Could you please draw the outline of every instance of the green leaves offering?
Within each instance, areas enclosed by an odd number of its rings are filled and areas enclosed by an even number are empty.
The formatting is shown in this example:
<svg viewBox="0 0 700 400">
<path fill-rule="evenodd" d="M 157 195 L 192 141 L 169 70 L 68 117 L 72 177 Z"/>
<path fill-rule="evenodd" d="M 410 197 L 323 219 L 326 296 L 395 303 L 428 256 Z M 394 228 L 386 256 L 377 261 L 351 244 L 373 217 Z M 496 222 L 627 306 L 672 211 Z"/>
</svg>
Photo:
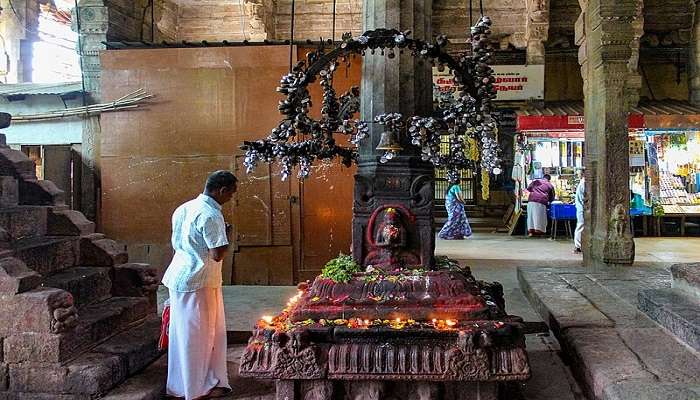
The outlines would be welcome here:
<svg viewBox="0 0 700 400">
<path fill-rule="evenodd" d="M 351 256 L 340 253 L 338 257 L 331 260 L 324 266 L 321 276 L 332 280 L 339 283 L 345 283 L 349 282 L 353 274 L 361 271 L 360 266 L 355 262 Z"/>
</svg>

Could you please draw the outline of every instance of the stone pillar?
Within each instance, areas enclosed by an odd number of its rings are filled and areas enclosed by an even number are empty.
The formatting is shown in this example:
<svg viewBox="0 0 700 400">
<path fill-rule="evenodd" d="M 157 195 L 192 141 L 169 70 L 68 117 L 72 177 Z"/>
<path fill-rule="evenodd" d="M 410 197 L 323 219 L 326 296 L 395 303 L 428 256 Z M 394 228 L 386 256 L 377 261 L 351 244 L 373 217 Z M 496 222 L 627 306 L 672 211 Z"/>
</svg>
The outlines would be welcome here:
<svg viewBox="0 0 700 400">
<path fill-rule="evenodd" d="M 638 99 L 638 94 L 636 73 L 639 41 L 642 23 L 642 0 L 580 0 L 584 14 L 577 23 L 577 43 L 581 43 L 580 59 L 584 81 L 586 127 L 586 201 L 585 218 L 587 231 L 584 236 L 584 265 L 628 265 L 634 262 L 634 243 L 630 227 L 629 214 L 630 193 L 629 188 L 629 158 L 628 115 L 630 108 Z"/>
<path fill-rule="evenodd" d="M 689 101 L 695 105 L 700 105 L 700 1 L 696 0 L 695 5 L 694 17 L 692 31 L 692 38 L 690 42 L 689 61 Z"/>
<path fill-rule="evenodd" d="M 108 40 L 109 20 L 109 9 L 103 0 L 81 0 L 78 4 L 78 10 L 73 10 L 73 30 L 79 33 L 80 41 L 81 66 L 84 78 L 87 104 L 100 102 L 100 80 L 101 70 L 99 52 L 106 48 L 102 42 Z M 100 131 L 99 116 L 92 116 L 83 119 L 83 125 L 81 151 L 82 166 L 81 171 L 81 188 L 80 209 L 88 219 L 98 222 L 100 181 L 99 164 Z M 77 20 L 79 14 L 80 24 Z"/>
<path fill-rule="evenodd" d="M 526 57 L 528 65 L 545 65 L 545 43 L 548 39 L 549 17 L 549 0 L 527 0 L 526 4 L 527 16 L 525 31 L 525 39 L 527 43 Z"/>
<path fill-rule="evenodd" d="M 380 152 L 375 150 L 385 126 L 371 123 L 370 137 L 361 145 L 358 173 L 356 177 L 353 213 L 353 256 L 358 262 L 363 263 L 368 250 L 363 240 L 370 216 L 375 209 L 387 204 L 400 204 L 412 211 L 416 219 L 417 231 L 412 234 L 408 244 L 409 249 L 420 255 L 421 263 L 432 266 L 435 242 L 433 228 L 434 169 L 432 165 L 421 161 L 418 150 L 412 147 L 407 134 L 403 132 L 400 140 L 404 149 L 399 156 L 384 164 L 379 162 Z M 407 51 L 400 53 L 397 49 L 395 58 L 389 58 L 378 51 L 375 55 L 368 54 L 363 58 L 361 90 L 361 119 L 371 121 L 379 114 L 394 112 L 402 113 L 405 118 L 411 116 L 429 116 L 432 111 L 432 65 L 427 61 L 413 56 Z M 395 28 L 404 31 L 411 30 L 411 38 L 431 41 L 432 0 L 365 0 L 363 6 L 363 31 L 379 28 Z"/>
</svg>

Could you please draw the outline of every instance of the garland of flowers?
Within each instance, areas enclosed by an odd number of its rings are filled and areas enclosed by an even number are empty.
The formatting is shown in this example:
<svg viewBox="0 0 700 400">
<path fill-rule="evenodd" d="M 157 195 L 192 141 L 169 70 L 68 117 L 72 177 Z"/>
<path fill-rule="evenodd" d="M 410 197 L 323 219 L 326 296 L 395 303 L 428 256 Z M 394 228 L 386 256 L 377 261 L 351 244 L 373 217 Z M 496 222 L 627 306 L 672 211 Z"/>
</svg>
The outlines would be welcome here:
<svg viewBox="0 0 700 400">
<path fill-rule="evenodd" d="M 481 172 L 481 182 L 482 190 L 481 195 L 483 200 L 488 200 L 490 196 L 490 177 L 488 171 L 482 169 Z"/>
<path fill-rule="evenodd" d="M 446 36 L 440 34 L 432 44 L 408 38 L 410 32 L 384 29 L 372 30 L 354 38 L 348 33 L 344 34 L 341 44 L 328 52 L 322 47 L 310 53 L 293 67 L 291 72 L 283 76 L 277 91 L 286 96 L 277 106 L 284 118 L 266 139 L 251 142 L 246 140 L 241 147 L 245 152 L 244 164 L 248 173 L 254 170 L 260 161 L 271 163 L 276 161 L 281 164 L 282 179 L 286 179 L 296 165 L 299 169 L 298 176 L 303 179 L 310 175 L 310 166 L 317 160 L 330 160 L 338 157 L 344 165 L 349 166 L 358 159 L 357 145 L 368 136 L 370 123 L 384 124 L 388 129 L 400 133 L 407 124 L 412 145 L 421 147 L 422 159 L 447 170 L 448 179 L 452 182 L 459 181 L 459 170 L 471 167 L 479 160 L 482 170 L 497 174 L 501 173 L 498 144 L 495 139 L 496 121 L 492 114 L 492 101 L 496 98 L 493 71 L 489 64 L 492 60 L 488 40 L 491 23 L 490 17 L 482 16 L 470 32 L 472 52 L 456 60 L 443 50 L 448 42 Z M 460 97 L 440 102 L 438 109 L 439 118 L 401 115 L 397 113 L 380 114 L 373 121 L 364 121 L 352 118 L 359 110 L 359 90 L 355 88 L 339 97 L 331 84 L 340 59 L 347 61 L 350 55 L 365 55 L 367 50 L 373 54 L 377 50 L 393 59 L 397 52 L 410 51 L 413 56 L 429 60 L 452 71 Z M 315 120 L 309 114 L 312 103 L 307 86 L 319 77 L 323 93 L 321 120 Z M 465 155 L 465 137 L 472 138 L 481 150 L 476 158 Z M 339 146 L 333 136 L 337 133 L 349 136 L 354 147 Z M 449 135 L 449 154 L 439 154 L 441 138 L 445 134 Z M 380 161 L 387 162 L 397 154 L 390 150 L 380 157 Z"/>
</svg>

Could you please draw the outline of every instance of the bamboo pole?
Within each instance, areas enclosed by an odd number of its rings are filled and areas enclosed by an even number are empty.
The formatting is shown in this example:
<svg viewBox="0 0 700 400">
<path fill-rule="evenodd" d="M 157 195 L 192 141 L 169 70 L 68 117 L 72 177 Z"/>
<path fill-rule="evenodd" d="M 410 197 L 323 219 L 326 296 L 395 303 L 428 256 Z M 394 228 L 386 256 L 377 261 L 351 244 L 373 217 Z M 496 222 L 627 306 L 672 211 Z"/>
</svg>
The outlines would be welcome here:
<svg viewBox="0 0 700 400">
<path fill-rule="evenodd" d="M 111 102 L 75 107 L 52 111 L 43 112 L 35 114 L 15 115 L 12 116 L 12 123 L 33 122 L 38 121 L 90 115 L 95 115 L 104 112 L 109 112 L 131 110 L 140 107 L 142 102 L 155 96 L 146 92 L 142 87 Z"/>
</svg>

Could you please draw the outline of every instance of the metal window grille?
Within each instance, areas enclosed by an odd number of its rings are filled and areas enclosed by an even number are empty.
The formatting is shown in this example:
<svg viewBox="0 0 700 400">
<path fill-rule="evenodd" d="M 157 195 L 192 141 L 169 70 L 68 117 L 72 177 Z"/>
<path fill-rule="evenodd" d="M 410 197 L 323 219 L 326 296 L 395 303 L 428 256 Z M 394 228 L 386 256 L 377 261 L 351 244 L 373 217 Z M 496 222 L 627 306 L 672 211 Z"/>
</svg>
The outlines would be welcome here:
<svg viewBox="0 0 700 400">
<path fill-rule="evenodd" d="M 476 204 L 477 175 L 473 169 L 462 169 L 460 175 L 460 184 L 463 198 L 466 204 Z M 446 171 L 441 168 L 435 168 L 435 200 L 444 201 L 446 192 L 450 187 L 446 178 Z M 441 153 L 447 154 L 449 147 L 449 136 L 443 136 L 441 144 Z"/>
</svg>

